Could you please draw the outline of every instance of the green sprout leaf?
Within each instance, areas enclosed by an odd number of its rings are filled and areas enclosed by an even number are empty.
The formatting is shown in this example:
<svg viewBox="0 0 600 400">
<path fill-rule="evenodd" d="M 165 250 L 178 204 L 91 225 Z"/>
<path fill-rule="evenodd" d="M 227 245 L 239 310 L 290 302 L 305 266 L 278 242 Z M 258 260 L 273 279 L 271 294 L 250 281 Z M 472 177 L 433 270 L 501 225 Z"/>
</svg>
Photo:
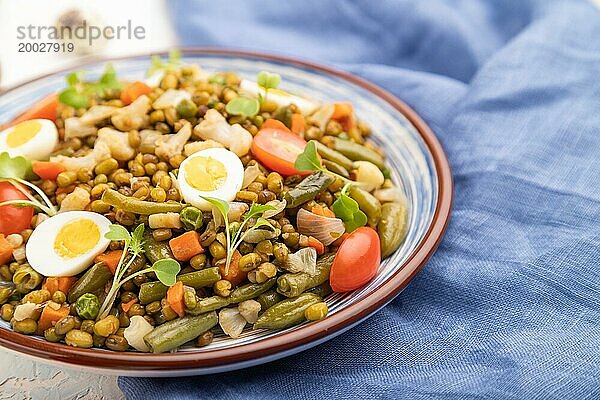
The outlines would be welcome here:
<svg viewBox="0 0 600 400">
<path fill-rule="evenodd" d="M 274 89 L 278 87 L 281 81 L 281 77 L 279 74 L 266 72 L 267 71 L 263 71 L 258 74 L 257 79 L 257 84 L 261 87 L 266 90 L 270 89 Z"/>
<path fill-rule="evenodd" d="M 116 224 L 111 224 L 109 227 L 109 231 L 105 234 L 105 238 L 114 241 L 124 241 L 127 243 L 131 242 L 132 237 L 129 232 L 126 228 L 120 225 Z"/>
<path fill-rule="evenodd" d="M 360 210 L 357 202 L 345 193 L 349 185 L 346 185 L 340 195 L 332 205 L 331 208 L 337 217 L 343 220 L 347 232 L 349 233 L 360 227 L 365 226 L 367 222 L 367 217 L 365 213 Z"/>
<path fill-rule="evenodd" d="M 122 84 L 118 81 L 116 72 L 112 64 L 108 63 L 106 66 L 104 71 L 97 85 L 104 89 L 118 89 L 122 87 Z"/>
<path fill-rule="evenodd" d="M 151 269 L 156 275 L 160 282 L 167 286 L 173 286 L 176 282 L 176 277 L 180 270 L 180 263 L 173 259 L 162 259 L 155 262 L 151 268 Z"/>
<path fill-rule="evenodd" d="M 303 152 L 299 154 L 296 160 L 294 165 L 295 169 L 301 172 L 304 172 L 320 170 L 322 169 L 320 160 L 318 156 L 316 144 L 314 140 L 310 140 L 307 144 Z"/>
<path fill-rule="evenodd" d="M 249 98 L 243 96 L 239 96 L 229 101 L 226 106 L 226 110 L 229 114 L 234 115 L 240 115 L 246 117 L 251 117 L 257 115 L 259 111 L 260 107 L 258 100 Z"/>
<path fill-rule="evenodd" d="M 89 96 L 79 91 L 75 88 L 71 87 L 60 92 L 58 98 L 59 102 L 74 108 L 86 108 L 89 104 Z"/>
<path fill-rule="evenodd" d="M 0 178 L 5 179 L 25 179 L 35 177 L 32 170 L 31 161 L 22 156 L 17 156 L 13 158 L 6 152 L 2 152 L 0 155 Z"/>
<path fill-rule="evenodd" d="M 118 80 L 116 72 L 112 64 L 108 63 L 98 82 L 84 82 L 83 78 L 85 71 L 79 70 L 68 74 L 66 78 L 67 88 L 59 93 L 59 102 L 75 108 L 85 108 L 89 106 L 91 98 L 96 95 L 101 97 L 104 96 L 107 90 L 119 89 L 122 85 Z"/>
<path fill-rule="evenodd" d="M 131 239 L 129 243 L 129 247 L 131 251 L 134 255 L 141 255 L 144 251 L 143 247 L 144 241 L 143 237 L 144 233 L 144 228 L 145 228 L 144 224 L 139 224 L 136 228 L 131 236 Z"/>
<path fill-rule="evenodd" d="M 146 73 L 148 77 L 149 76 L 160 70 L 164 70 L 166 71 L 173 70 L 177 68 L 182 64 L 181 57 L 181 52 L 176 49 L 169 51 L 168 61 L 164 62 L 159 55 L 152 56 L 151 61 L 151 66 Z"/>
<path fill-rule="evenodd" d="M 207 201 L 215 207 L 221 213 L 223 217 L 226 222 L 228 221 L 229 203 L 220 199 L 212 197 L 205 196 L 201 196 L 203 199 Z"/>
<path fill-rule="evenodd" d="M 266 204 L 262 205 L 257 203 L 252 203 L 252 204 L 245 217 L 247 219 L 251 218 L 257 215 L 261 215 L 265 213 L 267 211 L 275 210 L 276 209 L 274 206 Z"/>
</svg>

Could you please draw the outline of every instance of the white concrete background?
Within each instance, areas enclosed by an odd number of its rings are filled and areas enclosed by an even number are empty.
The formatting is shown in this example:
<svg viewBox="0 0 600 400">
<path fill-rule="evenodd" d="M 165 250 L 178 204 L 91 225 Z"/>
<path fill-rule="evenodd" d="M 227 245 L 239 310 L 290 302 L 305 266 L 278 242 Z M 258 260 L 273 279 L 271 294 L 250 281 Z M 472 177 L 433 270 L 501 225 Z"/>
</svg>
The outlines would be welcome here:
<svg viewBox="0 0 600 400">
<path fill-rule="evenodd" d="M 111 40 L 106 42 L 104 46 L 95 48 L 96 56 L 119 56 L 164 50 L 177 46 L 176 36 L 171 26 L 165 0 L 111 0 L 95 1 L 63 0 L 59 1 L 37 0 L 0 0 L 0 88 L 5 88 L 39 75 L 72 65 L 82 60 L 79 55 L 58 53 L 18 53 L 17 27 L 31 25 L 42 26 L 53 26 L 58 16 L 66 10 L 74 8 L 83 9 L 99 18 L 103 24 L 113 26 L 126 25 L 129 18 L 134 26 L 139 25 L 145 28 L 146 38 L 142 40 Z M 123 396 L 116 383 L 116 377 L 97 375 L 75 370 L 55 367 L 12 353 L 0 348 L 0 400 L 43 399 L 53 400 L 82 399 L 122 399 Z"/>
</svg>

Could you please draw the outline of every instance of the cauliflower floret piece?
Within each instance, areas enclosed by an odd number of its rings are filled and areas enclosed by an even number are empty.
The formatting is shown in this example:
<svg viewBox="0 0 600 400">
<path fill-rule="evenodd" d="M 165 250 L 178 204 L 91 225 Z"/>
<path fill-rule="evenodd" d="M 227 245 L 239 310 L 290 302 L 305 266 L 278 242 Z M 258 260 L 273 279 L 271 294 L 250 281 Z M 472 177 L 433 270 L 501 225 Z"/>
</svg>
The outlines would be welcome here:
<svg viewBox="0 0 600 400">
<path fill-rule="evenodd" d="M 162 159 L 168 159 L 173 156 L 181 154 L 184 148 L 184 146 L 191 136 L 192 133 L 191 124 L 186 122 L 180 130 L 176 134 L 164 135 L 160 136 L 156 141 L 156 145 L 155 154 Z"/>
<path fill-rule="evenodd" d="M 49 161 L 58 162 L 67 170 L 74 170 L 76 171 L 80 169 L 92 169 L 99 163 L 111 157 L 111 152 L 109 146 L 103 141 L 97 140 L 92 151 L 85 156 L 77 157 L 69 157 L 62 155 L 51 157 Z"/>
<path fill-rule="evenodd" d="M 226 334 L 233 338 L 239 337 L 243 330 L 247 322 L 245 318 L 239 312 L 238 308 L 225 308 L 221 309 L 218 315 L 219 319 L 219 324 L 224 332 Z"/>
<path fill-rule="evenodd" d="M 118 109 L 117 107 L 101 105 L 94 105 L 80 117 L 73 117 L 65 119 L 65 139 L 76 137 L 84 137 L 98 134 L 96 125 L 103 120 L 108 118 Z"/>
<path fill-rule="evenodd" d="M 129 105 L 125 107 L 116 110 L 111 119 L 112 124 L 119 130 L 124 131 L 137 130 L 146 127 L 149 123 L 149 116 L 147 114 L 151 107 L 149 98 L 145 95 L 139 97 Z"/>
<path fill-rule="evenodd" d="M 189 156 L 197 152 L 210 148 L 223 148 L 224 146 L 220 143 L 213 140 L 206 140 L 204 141 L 198 141 L 192 142 L 185 144 L 184 149 L 184 155 Z"/>
<path fill-rule="evenodd" d="M 157 110 L 161 109 L 165 109 L 175 107 L 183 100 L 191 100 L 192 96 L 191 93 L 185 90 L 168 89 L 152 104 L 153 108 Z"/>
<path fill-rule="evenodd" d="M 83 211 L 87 205 L 91 202 L 90 193 L 80 187 L 76 187 L 73 192 L 69 193 L 62 201 L 60 205 L 60 212 L 73 211 Z"/>
<path fill-rule="evenodd" d="M 111 128 L 103 128 L 98 131 L 98 138 L 96 142 L 96 146 L 100 142 L 104 143 L 109 147 L 112 157 L 119 161 L 127 161 L 135 157 L 136 151 L 129 143 L 128 133 L 121 132 Z"/>
<path fill-rule="evenodd" d="M 211 139 L 220 143 L 240 157 L 248 153 L 253 139 L 252 134 L 238 124 L 230 125 L 224 117 L 216 110 L 210 108 L 206 113 L 203 121 L 194 128 L 195 135 L 206 140 Z"/>
<path fill-rule="evenodd" d="M 261 304 L 255 300 L 252 299 L 241 302 L 238 306 L 238 310 L 242 316 L 247 322 L 252 324 L 256 322 L 258 318 L 258 315 L 261 309 Z"/>
</svg>

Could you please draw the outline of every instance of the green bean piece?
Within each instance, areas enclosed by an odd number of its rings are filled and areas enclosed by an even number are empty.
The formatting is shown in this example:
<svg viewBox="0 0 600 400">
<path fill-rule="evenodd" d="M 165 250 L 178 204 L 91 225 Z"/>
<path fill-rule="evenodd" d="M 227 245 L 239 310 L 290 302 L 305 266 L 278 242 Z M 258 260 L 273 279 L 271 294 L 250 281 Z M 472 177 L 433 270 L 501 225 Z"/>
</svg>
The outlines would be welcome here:
<svg viewBox="0 0 600 400">
<path fill-rule="evenodd" d="M 334 163 L 342 167 L 347 171 L 353 169 L 353 161 L 341 153 L 317 141 L 317 152 L 325 161 L 329 161 Z"/>
<path fill-rule="evenodd" d="M 21 293 L 26 293 L 37 287 L 41 284 L 43 280 L 43 276 L 36 271 L 28 264 L 24 264 L 20 266 L 15 272 L 12 279 L 17 291 Z"/>
<path fill-rule="evenodd" d="M 146 266 L 146 259 L 142 256 L 137 256 L 132 262 L 130 266 L 126 271 L 124 275 L 124 277 L 126 277 L 134 273 L 139 271 Z M 131 257 L 130 255 L 126 255 L 124 262 L 125 266 L 129 261 Z"/>
<path fill-rule="evenodd" d="M 316 294 L 321 297 L 324 298 L 333 292 L 333 291 L 329 283 L 330 282 L 325 282 L 320 285 L 319 285 L 307 290 L 307 292 L 313 293 Z"/>
<path fill-rule="evenodd" d="M 258 296 L 256 299 L 261 305 L 261 310 L 266 310 L 285 298 L 275 290 L 270 290 Z"/>
<path fill-rule="evenodd" d="M 316 269 L 317 271 L 315 275 L 311 275 L 307 273 L 287 273 L 280 276 L 277 280 L 277 291 L 287 297 L 295 297 L 309 289 L 322 284 L 329 279 L 330 271 L 336 253 L 329 253 L 322 256 L 317 260 Z"/>
<path fill-rule="evenodd" d="M 112 279 L 112 273 L 102 263 L 98 263 L 91 266 L 73 286 L 68 293 L 68 303 L 75 303 L 79 297 L 86 293 L 96 293 L 105 287 L 107 282 Z"/>
<path fill-rule="evenodd" d="M 184 227 L 189 230 L 197 230 L 202 227 L 203 223 L 203 215 L 202 211 L 194 207 L 185 207 L 180 213 L 180 220 Z"/>
<path fill-rule="evenodd" d="M 170 321 L 158 326 L 144 337 L 144 340 L 154 353 L 163 353 L 174 349 L 194 339 L 215 326 L 218 322 L 217 314 L 214 311 L 195 316 L 187 316 Z"/>
<path fill-rule="evenodd" d="M 356 186 L 350 186 L 349 193 L 350 197 L 354 199 L 358 204 L 360 209 L 366 214 L 367 218 L 367 222 L 369 226 L 375 228 L 381 218 L 381 212 L 382 207 L 380 202 L 372 195 L 368 192 Z"/>
<path fill-rule="evenodd" d="M 207 297 L 199 300 L 195 308 L 191 310 L 187 310 L 189 314 L 196 315 L 211 311 L 220 309 L 231 304 L 236 304 L 251 299 L 255 298 L 274 287 L 276 282 L 276 278 L 272 278 L 262 283 L 250 283 L 234 289 L 228 297 L 216 296 Z"/>
<path fill-rule="evenodd" d="M 326 173 L 321 171 L 317 171 L 304 179 L 295 187 L 286 193 L 284 197 L 287 203 L 286 208 L 294 208 L 299 206 L 304 203 L 314 199 L 319 194 L 326 190 L 329 185 L 334 182 L 335 178 Z"/>
<path fill-rule="evenodd" d="M 290 128 L 291 130 L 291 126 L 292 110 L 290 106 L 284 106 L 279 108 L 274 112 L 273 116 L 275 119 L 280 121 L 286 125 L 286 127 Z"/>
<path fill-rule="evenodd" d="M 385 161 L 383 157 L 373 150 L 354 142 L 334 137 L 328 136 L 323 140 L 325 144 L 343 155 L 353 161 L 368 161 L 374 164 L 382 170 L 386 169 Z"/>
<path fill-rule="evenodd" d="M 197 289 L 203 287 L 212 286 L 213 284 L 221 279 L 218 266 L 184 274 L 177 276 L 177 281 L 181 281 L 185 285 Z M 161 299 L 166 296 L 168 287 L 158 281 L 144 283 L 140 286 L 139 297 L 140 303 L 144 305 Z"/>
<path fill-rule="evenodd" d="M 406 204 L 397 203 L 397 202 L 384 203 L 381 209 L 381 219 L 376 227 L 380 238 L 381 252 L 381 257 L 384 258 L 393 253 L 402 243 L 406 237 L 408 224 L 408 209 Z"/>
<path fill-rule="evenodd" d="M 163 203 L 146 201 L 131 197 L 126 196 L 112 189 L 108 189 L 104 191 L 101 199 L 106 203 L 123 211 L 128 212 L 145 215 L 160 213 L 172 212 L 179 213 L 184 207 L 181 203 L 171 202 L 161 202 Z"/>
<path fill-rule="evenodd" d="M 143 242 L 144 253 L 147 259 L 153 264 L 157 261 L 163 259 L 174 259 L 174 257 L 167 241 L 160 242 L 155 240 L 150 232 L 144 235 L 144 244 Z"/>
<path fill-rule="evenodd" d="M 330 171 L 346 178 L 349 178 L 350 175 L 348 171 L 339 164 L 336 163 L 332 161 L 328 160 L 324 159 L 326 160 L 322 160 L 324 166 Z"/>
<path fill-rule="evenodd" d="M 274 305 L 268 309 L 259 316 L 257 321 L 254 325 L 254 329 L 271 329 L 276 330 L 283 329 L 300 324 L 301 322 L 305 321 L 305 310 L 312 305 L 322 301 L 321 297 L 312 293 L 303 293 L 296 297 L 286 299 Z"/>
</svg>

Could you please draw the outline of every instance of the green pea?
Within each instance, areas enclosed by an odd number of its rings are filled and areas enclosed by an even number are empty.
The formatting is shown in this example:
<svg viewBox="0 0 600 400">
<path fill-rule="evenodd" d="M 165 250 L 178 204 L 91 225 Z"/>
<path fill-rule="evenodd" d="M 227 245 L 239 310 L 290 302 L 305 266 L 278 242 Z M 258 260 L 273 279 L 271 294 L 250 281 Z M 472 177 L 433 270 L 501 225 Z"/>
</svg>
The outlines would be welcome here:
<svg viewBox="0 0 600 400">
<path fill-rule="evenodd" d="M 91 320 L 95 320 L 99 312 L 100 306 L 99 298 L 95 295 L 90 293 L 86 293 L 77 299 L 75 306 L 77 314 L 82 318 Z"/>
<path fill-rule="evenodd" d="M 202 211 L 194 207 L 185 207 L 180 213 L 180 220 L 186 229 L 191 230 L 196 230 L 202 227 L 203 223 L 203 216 Z"/>
<path fill-rule="evenodd" d="M 183 118 L 191 118 L 195 116 L 198 110 L 197 106 L 192 101 L 185 99 L 180 101 L 176 108 L 176 110 L 179 116 Z"/>
</svg>

